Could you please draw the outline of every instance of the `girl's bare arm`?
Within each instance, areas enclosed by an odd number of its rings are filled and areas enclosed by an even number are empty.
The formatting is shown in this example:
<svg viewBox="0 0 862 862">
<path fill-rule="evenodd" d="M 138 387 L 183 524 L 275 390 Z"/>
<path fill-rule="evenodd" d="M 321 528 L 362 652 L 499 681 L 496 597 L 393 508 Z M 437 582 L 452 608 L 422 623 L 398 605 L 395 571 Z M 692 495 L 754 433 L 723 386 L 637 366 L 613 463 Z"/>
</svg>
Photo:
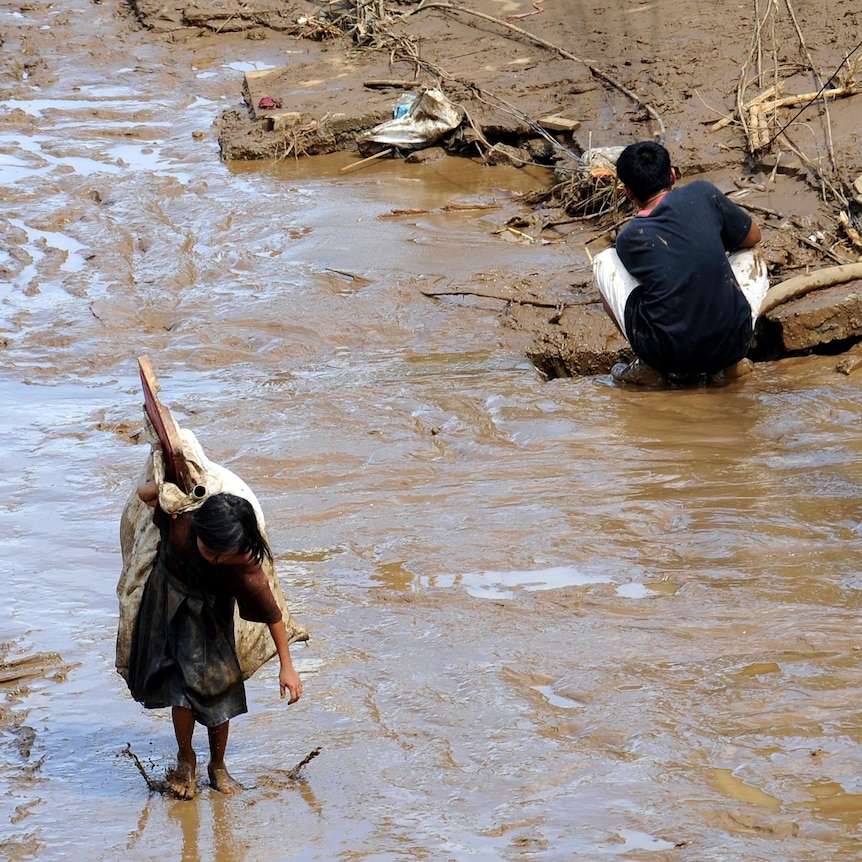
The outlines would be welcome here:
<svg viewBox="0 0 862 862">
<path fill-rule="evenodd" d="M 289 641 L 283 619 L 268 625 L 275 643 L 281 666 L 279 676 L 280 694 L 283 699 L 287 690 L 290 695 L 288 703 L 292 704 L 299 700 L 302 695 L 302 682 L 292 663 L 289 646 Z"/>
</svg>

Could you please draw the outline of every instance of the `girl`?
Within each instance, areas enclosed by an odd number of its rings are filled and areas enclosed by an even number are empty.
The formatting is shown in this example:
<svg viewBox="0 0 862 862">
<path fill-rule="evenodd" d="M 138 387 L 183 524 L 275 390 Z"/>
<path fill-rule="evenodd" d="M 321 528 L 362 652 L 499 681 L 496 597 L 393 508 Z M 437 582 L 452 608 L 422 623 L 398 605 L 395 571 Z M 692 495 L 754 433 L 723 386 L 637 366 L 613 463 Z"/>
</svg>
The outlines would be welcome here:
<svg viewBox="0 0 862 862">
<path fill-rule="evenodd" d="M 138 496 L 154 510 L 154 520 L 162 534 L 158 554 L 145 587 L 132 638 L 128 683 L 133 697 L 147 708 L 170 708 L 178 747 L 177 766 L 167 773 L 168 787 L 180 798 L 193 798 L 196 793 L 196 755 L 191 743 L 196 721 L 208 727 L 210 755 L 208 774 L 211 785 L 218 791 L 231 794 L 243 788 L 228 772 L 224 761 L 230 719 L 247 711 L 243 679 L 234 644 L 234 606 L 244 619 L 268 624 L 280 661 L 279 685 L 282 698 L 288 692 L 290 705 L 300 699 L 303 685 L 292 663 L 284 620 L 261 567 L 264 559 L 272 560 L 271 550 L 259 527 L 252 505 L 242 497 L 224 493 L 211 496 L 194 512 L 168 516 L 158 507 L 158 489 L 154 480 L 138 486 Z"/>
</svg>

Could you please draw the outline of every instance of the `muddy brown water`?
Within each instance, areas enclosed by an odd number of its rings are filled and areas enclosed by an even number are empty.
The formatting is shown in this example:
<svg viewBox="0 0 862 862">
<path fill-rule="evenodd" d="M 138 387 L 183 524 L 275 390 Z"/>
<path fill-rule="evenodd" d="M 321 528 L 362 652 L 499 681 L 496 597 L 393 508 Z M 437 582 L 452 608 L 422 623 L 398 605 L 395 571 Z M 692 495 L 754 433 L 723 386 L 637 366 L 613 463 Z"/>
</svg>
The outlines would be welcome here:
<svg viewBox="0 0 862 862">
<path fill-rule="evenodd" d="M 345 173 L 350 157 L 226 167 L 218 159 L 212 122 L 237 100 L 243 68 L 281 62 L 264 43 L 247 42 L 245 55 L 223 56 L 213 41 L 180 53 L 130 28 L 118 6 L 63 0 L 2 11 L 9 58 L 0 137 L 3 198 L 2 373 L 2 639 L 5 661 L 26 659 L 27 677 L 3 684 L 0 708 L 0 849 L 11 860 L 523 860 L 810 860 L 858 858 L 862 807 L 860 764 L 860 385 L 824 357 L 760 364 L 754 377 L 717 390 L 621 391 L 605 377 L 544 382 L 498 321 L 498 303 L 427 300 L 421 288 L 497 282 L 586 266 L 580 242 L 521 246 L 496 234 L 513 193 L 541 184 L 542 175 L 449 163 L 415 167 L 388 162 Z M 126 747 L 158 778 L 172 760 L 169 717 L 138 708 L 113 670 L 120 511 L 147 454 L 132 438 L 142 421 L 135 357 L 147 352 L 162 379 L 164 399 L 213 456 L 243 475 L 262 498 L 285 591 L 313 640 L 293 651 L 306 685 L 303 701 L 289 709 L 278 699 L 274 668 L 266 667 L 249 685 L 250 712 L 232 725 L 230 765 L 247 792 L 229 799 L 206 789 L 191 803 L 150 794 Z M 317 745 L 323 750 L 293 781 L 289 771 Z M 26 50 L 39 33 L 41 54 Z"/>
</svg>

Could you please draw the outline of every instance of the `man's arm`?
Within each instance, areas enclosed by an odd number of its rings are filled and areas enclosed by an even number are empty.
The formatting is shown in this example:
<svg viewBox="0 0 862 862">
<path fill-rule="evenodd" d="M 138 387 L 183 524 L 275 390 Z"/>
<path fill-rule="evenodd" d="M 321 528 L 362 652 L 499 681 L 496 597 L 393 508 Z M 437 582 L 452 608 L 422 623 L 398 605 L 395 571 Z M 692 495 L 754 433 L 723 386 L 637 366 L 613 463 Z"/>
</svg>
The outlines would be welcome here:
<svg viewBox="0 0 862 862">
<path fill-rule="evenodd" d="M 750 229 L 743 241 L 739 244 L 738 248 L 751 248 L 758 244 L 761 240 L 762 236 L 760 228 L 754 220 L 752 220 Z"/>
</svg>

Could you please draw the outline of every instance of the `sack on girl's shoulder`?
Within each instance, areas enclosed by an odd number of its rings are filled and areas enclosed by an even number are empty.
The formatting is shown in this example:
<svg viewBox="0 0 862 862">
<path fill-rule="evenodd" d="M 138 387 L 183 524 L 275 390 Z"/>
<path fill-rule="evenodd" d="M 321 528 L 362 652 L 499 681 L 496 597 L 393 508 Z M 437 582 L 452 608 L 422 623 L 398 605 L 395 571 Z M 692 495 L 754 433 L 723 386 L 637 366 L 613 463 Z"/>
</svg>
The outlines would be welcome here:
<svg viewBox="0 0 862 862">
<path fill-rule="evenodd" d="M 158 553 L 159 531 L 153 522 L 153 510 L 138 497 L 137 485 L 155 479 L 159 490 L 160 506 L 169 513 L 194 510 L 213 494 L 230 493 L 247 499 L 253 505 L 263 537 L 267 536 L 264 516 L 258 500 L 247 484 L 230 470 L 209 460 L 192 432 L 180 429 L 186 461 L 197 485 L 195 493 L 187 495 L 174 485 L 165 481 L 161 445 L 145 414 L 145 424 L 152 449 L 143 472 L 125 506 L 121 517 L 120 536 L 123 566 L 117 588 L 119 615 L 115 665 L 120 675 L 127 679 L 132 637 L 144 587 Z M 235 616 L 235 645 L 243 676 L 247 679 L 277 653 L 267 625 L 243 620 L 237 612 Z M 266 559 L 262 565 L 274 596 L 281 610 L 290 643 L 309 640 L 308 631 L 294 619 L 289 609 L 273 563 Z"/>
</svg>

